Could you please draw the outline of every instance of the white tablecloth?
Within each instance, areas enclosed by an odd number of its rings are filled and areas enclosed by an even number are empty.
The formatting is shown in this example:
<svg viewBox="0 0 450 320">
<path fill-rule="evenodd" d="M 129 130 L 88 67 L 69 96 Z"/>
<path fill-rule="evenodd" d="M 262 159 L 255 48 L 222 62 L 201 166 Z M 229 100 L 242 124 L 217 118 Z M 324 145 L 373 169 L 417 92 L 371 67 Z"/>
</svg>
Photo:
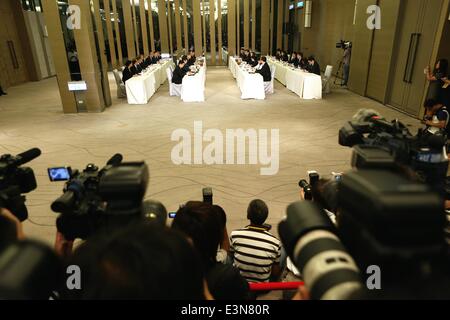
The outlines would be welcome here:
<svg viewBox="0 0 450 320">
<path fill-rule="evenodd" d="M 237 63 L 234 57 L 229 57 L 229 68 L 234 78 L 236 78 L 238 86 L 241 91 L 241 99 L 257 99 L 261 100 L 265 99 L 264 83 L 263 78 L 259 73 L 252 74 L 242 69 Z"/>
<path fill-rule="evenodd" d="M 126 88 L 128 104 L 147 104 L 150 99 L 162 84 L 167 80 L 166 69 L 170 67 L 173 63 L 170 59 L 160 64 L 150 66 L 142 75 L 134 77 L 126 81 L 125 86 Z"/>
<path fill-rule="evenodd" d="M 299 69 L 295 69 L 291 66 L 287 66 L 280 62 L 270 58 L 269 57 L 268 61 L 270 65 L 276 66 L 276 71 L 275 78 L 289 89 L 298 95 L 303 99 L 322 99 L 322 80 L 320 76 L 306 72 L 302 71 Z"/>
<path fill-rule="evenodd" d="M 189 76 L 187 75 L 183 77 L 182 87 L 181 92 L 181 99 L 185 102 L 205 102 L 205 96 L 204 91 L 205 93 L 206 69 L 206 63 L 204 63 L 204 66 L 200 68 L 199 72 L 193 76 Z"/>
</svg>

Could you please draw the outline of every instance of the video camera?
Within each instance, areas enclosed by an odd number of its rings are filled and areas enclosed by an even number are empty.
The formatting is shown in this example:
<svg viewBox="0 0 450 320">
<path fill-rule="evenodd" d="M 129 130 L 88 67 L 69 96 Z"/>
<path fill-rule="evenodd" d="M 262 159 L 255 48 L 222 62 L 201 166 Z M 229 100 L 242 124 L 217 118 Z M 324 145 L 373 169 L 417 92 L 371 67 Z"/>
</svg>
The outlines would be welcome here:
<svg viewBox="0 0 450 320">
<path fill-rule="evenodd" d="M 116 154 L 109 160 L 104 168 L 100 169 L 93 164 L 89 164 L 82 172 L 68 168 L 69 178 L 63 190 L 63 195 L 52 203 L 51 208 L 55 213 L 61 213 L 57 220 L 57 228 L 67 239 L 72 240 L 77 238 L 86 239 L 100 229 L 111 228 L 125 224 L 137 218 L 141 218 L 145 215 L 143 203 L 149 180 L 149 171 L 147 165 L 143 162 L 122 163 L 122 158 L 121 154 Z M 48 170 L 50 175 L 55 168 Z"/>
<path fill-rule="evenodd" d="M 33 160 L 41 155 L 41 150 L 34 148 L 14 156 L 7 154 L 0 157 L 0 208 L 5 208 L 12 212 L 21 222 L 28 218 L 28 212 L 25 204 L 26 198 L 22 194 L 28 193 L 36 189 L 37 185 L 35 176 L 33 170 L 28 167 L 20 167 L 23 165 Z"/>
<path fill-rule="evenodd" d="M 352 46 L 352 42 L 350 41 L 339 40 L 341 41 L 336 43 L 336 48 L 340 49 L 344 49 L 344 50 L 348 48 L 351 48 Z"/>
<path fill-rule="evenodd" d="M 369 266 L 378 266 L 382 271 L 383 291 L 378 292 L 383 298 L 391 294 L 400 294 L 395 298 L 418 297 L 422 294 L 429 298 L 449 296 L 448 281 L 438 284 L 449 276 L 439 272 L 445 269 L 445 240 L 443 231 L 446 223 L 440 196 L 424 184 L 413 182 L 395 172 L 383 170 L 359 170 L 345 174 L 342 178 L 338 192 L 338 227 L 335 227 L 323 209 L 316 202 L 306 201 L 293 203 L 287 209 L 287 218 L 279 224 L 279 233 L 284 246 L 292 260 L 301 273 L 312 299 L 365 299 L 369 294 L 363 274 Z M 419 283 L 425 286 L 419 290 L 403 290 L 409 285 L 415 286 Z M 437 285 L 437 289 L 427 291 L 431 283 Z M 411 285 L 411 278 L 415 283 Z M 396 291 L 399 287 L 402 291 Z"/>
<path fill-rule="evenodd" d="M 400 166 L 410 168 L 417 174 L 420 181 L 427 183 L 435 190 L 443 194 L 445 187 L 449 162 L 445 148 L 447 140 L 445 135 L 424 135 L 420 130 L 416 136 L 412 135 L 405 125 L 397 120 L 390 122 L 370 110 L 361 110 L 355 117 L 354 121 L 349 122 L 339 130 L 339 144 L 348 147 L 354 147 L 352 166 L 359 169 L 396 169 Z"/>
</svg>

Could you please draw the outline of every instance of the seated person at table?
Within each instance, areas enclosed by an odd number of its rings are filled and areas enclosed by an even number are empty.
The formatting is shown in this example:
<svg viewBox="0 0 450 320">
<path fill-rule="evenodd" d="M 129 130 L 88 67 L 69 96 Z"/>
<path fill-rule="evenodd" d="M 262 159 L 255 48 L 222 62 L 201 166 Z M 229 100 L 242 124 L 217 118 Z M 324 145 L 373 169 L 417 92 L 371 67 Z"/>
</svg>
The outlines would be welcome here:
<svg viewBox="0 0 450 320">
<path fill-rule="evenodd" d="M 189 67 L 193 65 L 194 65 L 195 61 L 192 60 L 192 56 L 190 52 L 186 57 L 185 55 L 186 59 L 186 66 Z"/>
<path fill-rule="evenodd" d="M 258 59 L 255 52 L 251 52 L 249 58 L 249 63 L 252 67 L 256 67 L 258 64 Z"/>
<path fill-rule="evenodd" d="M 154 51 L 152 54 L 152 64 L 157 64 L 159 60 L 158 61 L 157 51 Z"/>
<path fill-rule="evenodd" d="M 305 69 L 306 65 L 307 65 L 307 61 L 305 61 L 304 54 L 300 52 L 300 53 L 297 54 L 298 66 L 299 68 L 304 69 Z"/>
<path fill-rule="evenodd" d="M 159 51 L 156 51 L 157 62 L 158 61 L 160 61 L 162 59 L 161 54 Z"/>
<path fill-rule="evenodd" d="M 286 52 L 284 51 L 282 51 L 280 60 L 284 62 L 288 62 L 289 58 L 288 60 L 288 56 Z"/>
<path fill-rule="evenodd" d="M 313 56 L 312 56 L 308 58 L 308 65 L 306 68 L 306 69 L 309 73 L 313 73 L 320 76 L 321 74 L 320 67 L 319 65 Z"/>
<path fill-rule="evenodd" d="M 197 59 L 195 53 L 195 52 L 192 48 L 190 51 L 190 65 L 194 65 Z"/>
<path fill-rule="evenodd" d="M 281 60 L 281 49 L 277 49 L 276 55 L 276 59 L 279 60 Z"/>
<path fill-rule="evenodd" d="M 267 60 L 265 56 L 261 56 L 259 62 L 258 66 L 256 68 L 256 73 L 258 73 L 262 75 L 263 76 L 264 82 L 270 82 L 271 80 L 271 71 L 269 65 L 267 64 Z"/>
<path fill-rule="evenodd" d="M 183 55 L 180 60 L 184 62 L 183 71 L 186 73 L 190 71 L 190 66 L 188 62 L 189 61 L 189 57 L 185 55 Z"/>
<path fill-rule="evenodd" d="M 248 50 L 245 50 L 244 55 L 243 61 L 244 61 L 249 64 L 250 64 L 250 54 Z"/>
<path fill-rule="evenodd" d="M 137 59 L 133 59 L 133 67 L 132 69 L 134 74 L 138 74 L 142 72 L 142 68 L 141 68 Z"/>
<path fill-rule="evenodd" d="M 293 65 L 295 66 L 293 67 L 298 67 L 299 63 L 299 61 L 297 57 L 297 53 L 295 52 L 293 52 L 291 58 L 292 59 L 288 62 Z"/>
<path fill-rule="evenodd" d="M 243 59 L 245 58 L 245 52 L 244 48 L 241 48 L 240 51 L 240 58 Z"/>
<path fill-rule="evenodd" d="M 145 62 L 147 66 L 147 67 L 153 64 L 154 64 L 153 61 L 153 52 L 150 52 L 146 59 L 145 58 Z"/>
<path fill-rule="evenodd" d="M 181 59 L 178 64 L 173 73 L 172 82 L 175 84 L 181 85 L 182 83 L 183 78 L 186 74 L 187 73 L 184 69 L 184 68 L 186 64 L 186 60 Z"/>
<path fill-rule="evenodd" d="M 125 82 L 133 77 L 134 73 L 132 69 L 133 68 L 133 64 L 131 60 L 130 62 L 129 60 L 125 63 L 125 67 L 122 74 L 123 74 L 122 79 L 123 83 L 125 83 Z"/>
</svg>

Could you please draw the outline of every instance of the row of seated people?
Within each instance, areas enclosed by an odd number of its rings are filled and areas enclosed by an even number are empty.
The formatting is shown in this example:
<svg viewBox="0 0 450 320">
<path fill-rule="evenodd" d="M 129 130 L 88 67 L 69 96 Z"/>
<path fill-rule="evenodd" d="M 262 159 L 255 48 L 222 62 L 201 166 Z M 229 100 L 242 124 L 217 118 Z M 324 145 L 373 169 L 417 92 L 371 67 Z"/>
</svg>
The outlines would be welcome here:
<svg viewBox="0 0 450 320">
<path fill-rule="evenodd" d="M 122 79 L 123 83 L 130 79 L 135 75 L 137 75 L 150 66 L 158 63 L 161 59 L 161 55 L 159 51 L 154 51 L 156 52 L 152 52 L 146 57 L 141 53 L 136 59 L 130 60 L 126 62 L 124 67 Z"/>
<path fill-rule="evenodd" d="M 191 49 L 188 54 L 189 55 L 183 55 L 178 62 L 173 72 L 172 81 L 175 84 L 181 85 L 184 77 L 190 70 L 190 67 L 194 65 L 197 59 L 195 54 L 195 50 Z"/>
<path fill-rule="evenodd" d="M 267 57 L 263 56 L 262 55 L 258 58 L 255 52 L 249 49 L 241 48 L 240 56 L 241 60 L 254 68 L 255 68 L 255 72 L 261 74 L 264 80 L 264 82 L 270 82 L 272 77 L 271 76 L 271 71 L 269 66 L 267 62 Z"/>
<path fill-rule="evenodd" d="M 321 74 L 319 65 L 314 56 L 312 56 L 305 58 L 303 53 L 299 52 L 293 52 L 289 55 L 284 50 L 278 49 L 275 56 L 277 60 L 288 63 L 294 66 L 294 67 L 302 69 L 307 71 L 307 72 L 316 74 L 320 76 Z"/>
</svg>

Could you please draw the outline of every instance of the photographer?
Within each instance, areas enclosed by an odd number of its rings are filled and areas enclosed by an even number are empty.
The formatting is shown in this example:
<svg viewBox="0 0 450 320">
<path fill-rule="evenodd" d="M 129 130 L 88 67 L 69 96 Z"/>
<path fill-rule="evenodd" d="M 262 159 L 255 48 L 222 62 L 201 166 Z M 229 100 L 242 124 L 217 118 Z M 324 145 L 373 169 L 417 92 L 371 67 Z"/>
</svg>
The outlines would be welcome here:
<svg viewBox="0 0 450 320">
<path fill-rule="evenodd" d="M 248 284 L 240 274 L 238 269 L 232 266 L 217 262 L 216 258 L 218 245 L 223 241 L 224 230 L 223 217 L 219 216 L 217 209 L 207 203 L 190 201 L 183 207 L 179 209 L 172 225 L 172 229 L 177 230 L 186 235 L 198 251 L 200 255 L 206 275 L 208 286 L 214 298 L 218 300 L 244 300 L 248 298 Z"/>
<path fill-rule="evenodd" d="M 426 110 L 426 113 L 422 122 L 422 123 L 426 125 L 426 129 L 429 133 L 434 134 L 446 131 L 449 121 L 449 113 L 446 107 L 442 104 L 433 99 L 429 99 L 425 101 L 424 106 Z"/>
<path fill-rule="evenodd" d="M 264 224 L 268 217 L 269 212 L 267 206 L 263 200 L 254 200 L 250 202 L 247 211 L 247 217 L 250 221 L 250 225 L 242 229 L 236 230 L 231 233 L 231 253 L 234 258 L 234 265 L 240 270 L 241 274 L 247 281 L 256 283 L 265 282 L 279 278 L 281 274 L 280 264 L 281 248 L 281 242 L 273 235 L 269 232 L 269 228 Z"/>
<path fill-rule="evenodd" d="M 212 299 L 204 280 L 203 268 L 198 254 L 185 238 L 179 233 L 152 223 L 139 222 L 112 233 L 101 232 L 81 245 L 75 252 L 69 264 L 79 266 L 82 271 L 81 284 L 81 290 L 69 290 L 63 288 L 61 297 L 65 299 L 82 300 L 122 300 L 127 299 L 144 300 L 197 300 Z"/>
</svg>

